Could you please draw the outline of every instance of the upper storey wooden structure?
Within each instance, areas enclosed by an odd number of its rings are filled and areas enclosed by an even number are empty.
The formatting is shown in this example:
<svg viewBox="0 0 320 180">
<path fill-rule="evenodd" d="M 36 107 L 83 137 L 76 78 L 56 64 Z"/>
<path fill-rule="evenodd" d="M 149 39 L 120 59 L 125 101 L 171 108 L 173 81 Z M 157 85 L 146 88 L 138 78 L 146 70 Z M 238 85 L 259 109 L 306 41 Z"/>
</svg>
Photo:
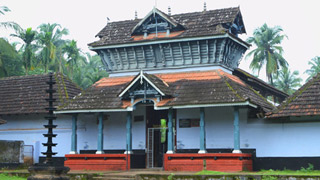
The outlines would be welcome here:
<svg viewBox="0 0 320 180">
<path fill-rule="evenodd" d="M 223 9 L 199 12 L 171 15 L 166 14 L 155 8 L 142 19 L 129 20 L 109 23 L 97 34 L 99 40 L 89 44 L 90 48 L 98 53 L 101 57 L 107 71 L 110 73 L 128 72 L 129 71 L 136 72 L 141 69 L 146 70 L 158 70 L 172 68 L 177 68 L 218 65 L 231 69 L 237 68 L 240 60 L 243 54 L 250 45 L 238 38 L 238 34 L 246 33 L 239 7 Z"/>
</svg>

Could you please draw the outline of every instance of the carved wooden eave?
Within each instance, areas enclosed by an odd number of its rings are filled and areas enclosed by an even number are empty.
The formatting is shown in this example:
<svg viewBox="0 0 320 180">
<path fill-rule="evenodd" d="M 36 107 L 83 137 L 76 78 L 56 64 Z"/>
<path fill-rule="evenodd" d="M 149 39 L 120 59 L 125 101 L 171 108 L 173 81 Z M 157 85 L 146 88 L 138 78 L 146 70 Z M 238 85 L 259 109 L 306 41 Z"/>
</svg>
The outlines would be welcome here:
<svg viewBox="0 0 320 180">
<path fill-rule="evenodd" d="M 237 38 L 229 35 L 229 32 L 224 35 L 211 37 L 197 38 L 182 40 L 184 39 L 176 40 L 171 40 L 154 43 L 145 43 L 134 46 L 130 44 L 122 47 L 114 47 L 99 50 L 98 52 L 108 72 L 111 73 L 138 71 L 141 69 L 146 70 L 157 70 L 166 68 L 177 68 L 198 66 L 219 65 L 228 67 L 232 69 L 237 68 L 240 60 L 248 47 L 248 45 L 236 40 Z"/>
</svg>

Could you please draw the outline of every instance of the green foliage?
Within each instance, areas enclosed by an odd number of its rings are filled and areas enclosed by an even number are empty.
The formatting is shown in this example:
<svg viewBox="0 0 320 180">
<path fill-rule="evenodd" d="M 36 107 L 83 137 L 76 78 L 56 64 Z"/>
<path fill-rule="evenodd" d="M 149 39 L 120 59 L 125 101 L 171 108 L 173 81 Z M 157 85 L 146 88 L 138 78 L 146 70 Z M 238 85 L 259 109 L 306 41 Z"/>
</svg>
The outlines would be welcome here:
<svg viewBox="0 0 320 180">
<path fill-rule="evenodd" d="M 286 68 L 288 65 L 287 61 L 282 57 L 283 49 L 280 45 L 283 39 L 287 37 L 286 35 L 282 35 L 281 32 L 283 31 L 280 26 L 270 27 L 266 24 L 265 24 L 258 28 L 254 31 L 253 36 L 248 38 L 247 42 L 253 44 L 257 47 L 247 54 L 246 58 L 253 56 L 253 58 L 250 65 L 250 69 L 254 71 L 258 71 L 258 75 L 263 66 L 267 67 L 266 68 L 266 75 L 269 81 L 273 86 L 273 76 L 277 74 L 280 68 Z"/>
<path fill-rule="evenodd" d="M 18 53 L 13 46 L 10 45 L 7 41 L 2 38 L 0 38 L 0 77 L 17 76 L 22 75 L 24 72 L 21 59 Z"/>
<path fill-rule="evenodd" d="M 25 43 L 23 47 L 22 46 L 23 50 L 24 48 L 22 57 L 24 66 L 26 71 L 26 74 L 27 76 L 30 69 L 32 66 L 32 58 L 34 58 L 34 54 L 31 42 L 35 41 L 36 34 L 37 32 L 33 30 L 31 29 L 33 28 L 28 28 L 25 30 L 18 31 L 16 34 L 12 34 L 10 35 L 16 37 L 20 39 Z"/>
<path fill-rule="evenodd" d="M 173 180 L 174 173 L 171 173 L 168 177 L 167 179 L 169 180 Z"/>
<path fill-rule="evenodd" d="M 11 176 L 7 174 L 3 173 L 4 174 L 0 174 L 0 179 L 3 180 L 25 180 L 28 178 L 24 178 L 16 176 Z"/>
<path fill-rule="evenodd" d="M 0 27 L 13 29 L 16 31 L 20 31 L 21 29 L 21 28 L 17 23 L 13 22 L 1 22 L 0 20 Z M 0 15 L 5 15 L 6 12 L 10 12 L 10 9 L 6 6 L 0 6 Z"/>
<path fill-rule="evenodd" d="M 299 76 L 299 72 L 297 71 L 293 71 L 291 74 L 291 71 L 287 68 L 283 68 L 283 69 L 279 71 L 278 75 L 276 76 L 274 84 L 276 88 L 277 88 L 290 95 L 294 93 L 301 85 L 302 80 Z"/>
<path fill-rule="evenodd" d="M 308 167 L 307 168 L 301 167 L 300 172 L 304 172 L 307 173 L 312 172 L 314 169 L 314 165 L 310 163 L 308 163 Z"/>
<path fill-rule="evenodd" d="M 217 171 L 203 170 L 198 172 L 197 171 L 196 175 L 226 175 L 231 173 Z"/>
<path fill-rule="evenodd" d="M 277 180 L 278 178 L 274 176 L 262 176 L 262 180 Z"/>
<path fill-rule="evenodd" d="M 42 64 L 45 69 L 46 73 L 49 69 L 57 72 L 61 72 L 61 63 L 58 61 L 62 61 L 62 60 L 61 56 L 57 56 L 61 58 L 57 59 L 56 60 L 56 56 L 58 52 L 61 52 L 60 48 L 62 48 L 66 41 L 61 38 L 65 35 L 68 35 L 68 30 L 64 28 L 62 29 L 61 30 L 61 25 L 54 23 L 53 24 L 47 23 L 49 24 L 42 24 L 38 27 L 39 31 L 37 38 L 39 44 L 41 48 L 40 54 L 42 60 Z"/>
<path fill-rule="evenodd" d="M 304 72 L 307 73 L 309 76 L 307 80 L 308 81 L 313 77 L 317 75 L 319 72 L 320 74 L 320 56 L 317 56 L 313 58 L 308 62 L 308 65 L 312 66 L 307 70 Z"/>
<path fill-rule="evenodd" d="M 85 89 L 89 87 L 96 82 L 102 78 L 108 76 L 108 74 L 105 70 L 99 56 L 98 55 L 92 56 L 89 54 L 87 54 L 88 60 L 89 61 L 85 64 L 83 64 L 80 66 L 74 67 L 73 73 L 71 77 L 72 80 L 82 88 Z"/>
</svg>

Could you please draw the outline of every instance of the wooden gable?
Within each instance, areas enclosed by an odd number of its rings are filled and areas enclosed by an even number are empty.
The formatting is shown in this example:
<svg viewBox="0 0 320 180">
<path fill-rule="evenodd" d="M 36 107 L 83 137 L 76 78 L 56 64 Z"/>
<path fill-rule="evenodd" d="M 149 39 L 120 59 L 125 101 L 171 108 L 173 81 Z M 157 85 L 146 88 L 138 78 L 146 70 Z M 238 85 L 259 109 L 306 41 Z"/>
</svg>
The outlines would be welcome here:
<svg viewBox="0 0 320 180">
<path fill-rule="evenodd" d="M 180 31 L 184 29 L 182 25 L 179 24 L 173 19 L 169 16 L 162 12 L 156 8 L 152 8 L 154 9 L 148 13 L 133 29 L 131 35 L 143 35 L 147 36 L 149 34 L 159 33 L 163 32 L 167 32 L 168 34 L 172 31 Z"/>
<path fill-rule="evenodd" d="M 159 102 L 161 98 L 165 96 L 169 96 L 171 95 L 169 89 L 168 90 L 169 85 L 164 82 L 157 77 L 156 76 L 144 73 L 141 70 L 140 74 L 135 77 L 128 85 L 118 96 L 122 99 L 131 99 L 132 102 L 137 99 L 143 99 L 145 100 L 151 98 L 156 98 Z"/>
</svg>

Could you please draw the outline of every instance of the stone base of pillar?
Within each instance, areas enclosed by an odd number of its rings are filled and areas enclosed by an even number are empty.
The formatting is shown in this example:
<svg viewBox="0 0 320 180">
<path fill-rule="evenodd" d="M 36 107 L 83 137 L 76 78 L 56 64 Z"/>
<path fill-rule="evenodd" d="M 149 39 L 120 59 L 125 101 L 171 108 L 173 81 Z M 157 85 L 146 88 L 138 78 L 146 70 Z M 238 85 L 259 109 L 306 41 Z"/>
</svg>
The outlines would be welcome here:
<svg viewBox="0 0 320 180">
<path fill-rule="evenodd" d="M 169 150 L 165 153 L 168 154 L 173 154 L 175 153 L 171 150 Z"/>
<path fill-rule="evenodd" d="M 104 154 L 104 151 L 96 151 L 96 154 Z"/>
<path fill-rule="evenodd" d="M 198 154 L 204 154 L 208 152 L 205 150 L 200 150 L 199 149 Z"/>
<path fill-rule="evenodd" d="M 133 154 L 133 151 L 125 151 L 124 154 Z"/>
<path fill-rule="evenodd" d="M 241 150 L 233 150 L 232 153 L 242 153 Z"/>
<path fill-rule="evenodd" d="M 78 154 L 78 152 L 76 151 L 70 151 L 69 154 Z"/>
</svg>

